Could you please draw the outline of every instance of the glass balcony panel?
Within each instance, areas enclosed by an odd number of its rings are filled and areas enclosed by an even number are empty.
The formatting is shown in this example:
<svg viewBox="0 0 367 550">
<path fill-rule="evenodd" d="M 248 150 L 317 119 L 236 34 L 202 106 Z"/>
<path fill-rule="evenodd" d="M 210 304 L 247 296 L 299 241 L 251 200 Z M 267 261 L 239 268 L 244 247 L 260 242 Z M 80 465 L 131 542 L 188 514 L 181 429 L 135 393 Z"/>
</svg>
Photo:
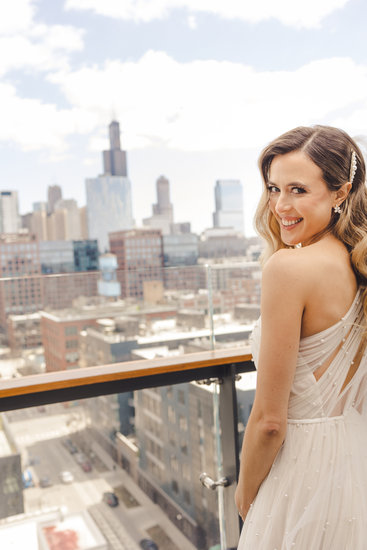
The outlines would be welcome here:
<svg viewBox="0 0 367 550">
<path fill-rule="evenodd" d="M 211 265 L 207 267 L 208 271 L 208 288 L 211 288 L 215 349 L 243 349 L 248 347 L 249 339 L 254 323 L 260 316 L 260 264 L 257 262 L 243 261 L 237 262 Z"/>
<path fill-rule="evenodd" d="M 203 471 L 215 481 L 226 475 L 229 461 L 233 472 L 236 457 L 233 445 L 223 453 L 223 432 L 221 408 L 221 376 L 200 381 L 155 388 L 46 405 L 2 413 L 2 420 L 15 452 L 14 475 L 6 476 L 3 486 L 9 488 L 10 499 L 4 499 L 2 518 L 21 512 L 36 514 L 56 507 L 60 522 L 65 513 L 78 513 L 82 501 L 86 508 L 99 503 L 111 478 L 118 474 L 125 476 L 122 484 L 134 483 L 165 512 L 173 526 L 172 536 L 180 549 L 186 547 L 174 529 L 184 534 L 189 548 L 233 548 L 224 519 L 228 489 L 218 488 L 214 491 L 203 487 L 198 480 Z M 2 333 L 0 372 L 3 379 L 18 378 L 33 374 L 63 371 L 130 361 L 164 358 L 167 364 L 180 356 L 195 352 L 232 348 L 234 341 L 242 351 L 243 342 L 231 336 L 231 318 L 235 318 L 234 310 L 224 313 L 229 304 L 221 296 L 236 296 L 231 274 L 201 266 L 180 268 L 137 269 L 112 275 L 113 287 L 97 272 L 25 276 L 0 279 L 0 318 Z M 98 480 L 97 489 L 85 482 L 90 478 Z M 109 532 L 108 521 L 99 517 L 99 522 Z M 142 533 L 157 538 L 156 530 Z M 242 414 L 242 396 L 239 400 L 240 418 Z M 107 478 L 99 476 L 100 470 L 107 473 Z M 53 457 L 46 457 L 50 450 Z"/>
<path fill-rule="evenodd" d="M 218 467 L 217 462 L 212 393 L 213 389 L 207 385 L 191 382 L 92 398 L 40 406 L 1 413 L 2 439 L 9 446 L 0 458 L 3 490 L 13 498 L 2 499 L 0 519 L 0 541 L 5 540 L 14 524 L 24 534 L 25 525 L 33 525 L 35 533 L 46 542 L 45 548 L 53 548 L 54 541 L 78 536 L 103 545 L 104 541 L 113 549 L 121 548 L 116 541 L 124 543 L 126 548 L 138 549 L 141 539 L 153 539 L 161 550 L 188 550 L 217 548 L 220 543 L 218 508 L 218 492 L 205 488 L 199 481 L 200 473 L 206 472 L 215 478 Z"/>
<path fill-rule="evenodd" d="M 212 349 L 212 320 L 205 266 L 188 266 L 169 268 L 158 267 L 144 267 L 111 273 L 95 272 L 25 275 L 0 279 L 0 328 L 2 332 L 2 343 L 0 365 L 11 376 L 16 376 L 20 370 L 22 375 L 43 372 L 49 372 L 135 360 L 151 359 L 155 357 L 173 357 Z"/>
</svg>

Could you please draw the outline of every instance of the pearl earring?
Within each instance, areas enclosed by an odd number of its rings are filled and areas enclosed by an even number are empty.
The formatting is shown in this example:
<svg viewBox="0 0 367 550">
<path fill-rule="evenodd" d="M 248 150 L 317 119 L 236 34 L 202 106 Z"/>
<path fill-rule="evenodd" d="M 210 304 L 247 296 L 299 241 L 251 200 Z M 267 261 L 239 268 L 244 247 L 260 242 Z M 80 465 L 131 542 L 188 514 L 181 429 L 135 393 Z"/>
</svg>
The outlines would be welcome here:
<svg viewBox="0 0 367 550">
<path fill-rule="evenodd" d="M 335 205 L 334 208 L 333 207 L 335 213 L 340 214 L 341 214 L 342 211 L 339 205 Z"/>
</svg>

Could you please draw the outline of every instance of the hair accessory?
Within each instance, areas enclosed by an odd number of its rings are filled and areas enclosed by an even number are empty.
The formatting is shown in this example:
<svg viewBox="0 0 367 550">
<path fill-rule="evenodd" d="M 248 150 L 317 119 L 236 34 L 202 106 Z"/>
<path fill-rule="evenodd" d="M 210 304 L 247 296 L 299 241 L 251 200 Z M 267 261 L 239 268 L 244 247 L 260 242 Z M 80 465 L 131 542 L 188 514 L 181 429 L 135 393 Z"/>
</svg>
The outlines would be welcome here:
<svg viewBox="0 0 367 550">
<path fill-rule="evenodd" d="M 355 151 L 353 150 L 351 155 L 350 172 L 349 177 L 349 181 L 352 185 L 354 178 L 357 168 L 357 160 Z"/>
<path fill-rule="evenodd" d="M 339 205 L 337 205 L 333 207 L 335 213 L 340 214 L 341 214 L 342 211 Z"/>
</svg>

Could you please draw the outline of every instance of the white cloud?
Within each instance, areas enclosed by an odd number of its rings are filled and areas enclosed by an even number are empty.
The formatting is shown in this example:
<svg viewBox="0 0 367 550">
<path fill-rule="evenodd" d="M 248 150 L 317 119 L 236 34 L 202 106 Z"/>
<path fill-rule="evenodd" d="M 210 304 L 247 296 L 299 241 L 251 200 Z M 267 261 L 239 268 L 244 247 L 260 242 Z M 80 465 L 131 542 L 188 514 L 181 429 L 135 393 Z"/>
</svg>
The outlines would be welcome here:
<svg viewBox="0 0 367 550">
<path fill-rule="evenodd" d="M 358 65 L 349 58 L 326 59 L 307 64 L 295 71 L 256 72 L 252 67 L 238 63 L 209 61 L 179 63 L 164 53 L 150 51 L 136 62 L 107 61 L 103 66 L 92 66 L 73 71 L 67 68 L 48 75 L 48 79 L 59 88 L 71 106 L 65 109 L 33 99 L 22 98 L 10 84 L 0 84 L 0 140 L 16 143 L 24 150 L 41 150 L 57 156 L 68 151 L 68 138 L 76 134 L 90 136 L 90 151 L 98 152 L 107 146 L 105 128 L 113 113 L 121 124 L 123 146 L 130 150 L 148 147 L 162 147 L 184 151 L 241 150 L 259 148 L 275 136 L 292 127 L 303 124 L 325 123 L 342 127 L 353 134 L 365 133 L 367 126 L 367 103 L 364 92 L 367 87 L 367 66 Z"/>
<path fill-rule="evenodd" d="M 147 52 L 138 62 L 107 61 L 103 67 L 91 67 L 71 72 L 62 71 L 49 77 L 52 82 L 58 84 L 75 109 L 92 113 L 98 118 L 104 127 L 113 109 L 120 121 L 124 134 L 124 143 L 129 148 L 163 145 L 170 148 L 197 151 L 256 147 L 279 133 L 296 125 L 323 122 L 332 123 L 334 112 L 346 111 L 344 117 L 352 117 L 356 103 L 361 110 L 361 103 L 365 102 L 364 90 L 367 86 L 367 67 L 358 65 L 348 58 L 326 59 L 310 63 L 294 71 L 257 72 L 251 67 L 237 63 L 210 61 L 177 62 L 163 52 Z M 358 128 L 363 125 L 367 128 L 367 112 L 363 106 L 358 121 Z"/>
<path fill-rule="evenodd" d="M 197 22 L 197 18 L 193 15 L 188 15 L 187 20 L 188 27 L 193 30 L 196 30 L 198 26 Z"/>
<path fill-rule="evenodd" d="M 8 2 L 4 1 L 0 3 L 0 35 L 9 35 L 22 32 L 30 28 L 35 11 L 35 4 L 34 0 L 12 0 Z"/>
<path fill-rule="evenodd" d="M 167 17 L 174 9 L 186 9 L 193 13 L 204 13 L 213 14 L 226 19 L 239 19 L 251 23 L 255 23 L 272 18 L 287 26 L 311 28 L 320 26 L 322 20 L 336 10 L 345 6 L 349 0 L 255 0 L 225 0 L 171 0 L 102 0 L 66 0 L 65 9 L 90 10 L 100 15 L 127 20 L 141 21 L 146 22 Z"/>
<path fill-rule="evenodd" d="M 3 75 L 10 71 L 25 70 L 30 70 L 38 72 L 44 72 L 68 67 L 70 54 L 75 51 L 80 51 L 83 47 L 83 35 L 84 31 L 67 25 L 47 25 L 36 22 L 36 2 L 32 0 L 14 0 L 0 3 L 0 50 L 2 54 L 0 58 L 0 74 Z"/>
<path fill-rule="evenodd" d="M 80 133 L 85 134 L 91 132 L 98 121 L 94 118 L 92 113 L 73 109 L 58 109 L 55 105 L 43 103 L 36 99 L 26 99 L 18 96 L 14 87 L 9 84 L 0 84 L 0 118 L 2 122 L 0 126 L 0 141 L 15 143 L 24 151 L 39 150 L 49 152 L 58 157 L 67 151 L 67 143 L 66 139 L 69 135 Z"/>
</svg>

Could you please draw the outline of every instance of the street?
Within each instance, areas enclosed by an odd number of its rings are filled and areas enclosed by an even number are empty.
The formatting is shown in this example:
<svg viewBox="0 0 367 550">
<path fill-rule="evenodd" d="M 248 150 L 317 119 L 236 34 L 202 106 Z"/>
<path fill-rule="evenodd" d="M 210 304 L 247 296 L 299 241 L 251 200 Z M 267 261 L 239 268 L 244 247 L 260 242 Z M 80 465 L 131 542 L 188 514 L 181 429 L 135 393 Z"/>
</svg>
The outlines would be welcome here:
<svg viewBox="0 0 367 550">
<path fill-rule="evenodd" d="M 90 442 L 91 448 L 85 448 L 85 438 L 79 434 L 86 426 L 86 420 L 82 406 L 67 408 L 59 404 L 39 408 L 27 409 L 6 413 L 12 435 L 21 453 L 23 469 L 28 468 L 31 472 L 36 486 L 24 490 L 25 512 L 34 512 L 60 506 L 69 513 L 77 513 L 87 509 L 90 514 L 108 541 L 112 550 L 139 550 L 139 540 L 152 537 L 149 533 L 161 532 L 161 540 L 165 541 L 164 545 L 160 544 L 159 550 L 195 550 L 195 548 L 167 518 L 159 508 L 135 484 L 125 471 L 117 466 L 113 470 L 110 457 L 104 456 L 103 449 L 98 457 L 96 442 Z M 72 454 L 65 443 L 68 438 L 78 447 L 79 455 L 82 450 L 92 465 L 91 472 L 84 471 L 77 460 L 77 453 Z M 116 492 L 120 497 L 118 507 L 112 508 L 102 501 L 102 496 L 105 491 Z M 61 472 L 70 472 L 74 480 L 70 483 L 63 483 L 60 477 Z M 39 480 L 47 481 L 47 486 L 41 488 Z"/>
</svg>

